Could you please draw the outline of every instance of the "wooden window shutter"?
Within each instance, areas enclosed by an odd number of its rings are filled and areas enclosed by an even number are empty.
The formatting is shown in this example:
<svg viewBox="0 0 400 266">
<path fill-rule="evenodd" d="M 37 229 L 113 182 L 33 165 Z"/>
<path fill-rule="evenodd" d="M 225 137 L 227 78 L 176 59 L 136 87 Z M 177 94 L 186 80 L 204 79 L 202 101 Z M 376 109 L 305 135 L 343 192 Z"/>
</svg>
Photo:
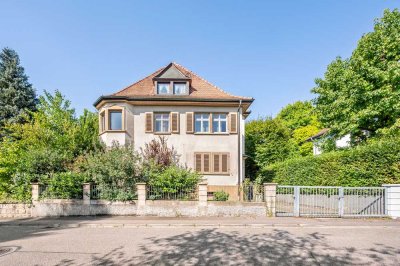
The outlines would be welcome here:
<svg viewBox="0 0 400 266">
<path fill-rule="evenodd" d="M 194 133 L 194 121 L 193 123 L 194 113 L 192 112 L 187 112 L 186 115 L 186 133 L 190 133 L 190 134 Z"/>
<path fill-rule="evenodd" d="M 171 132 L 174 133 L 179 133 L 179 113 L 175 112 L 172 112 L 171 115 Z"/>
<path fill-rule="evenodd" d="M 220 171 L 220 154 L 216 153 L 217 154 L 213 154 L 213 172 L 215 173 L 219 173 Z"/>
<path fill-rule="evenodd" d="M 198 153 L 196 153 L 195 156 L 195 171 L 198 172 L 202 172 L 202 154 Z"/>
<path fill-rule="evenodd" d="M 211 171 L 210 166 L 211 161 L 210 154 L 208 153 L 204 153 L 203 156 L 203 172 L 206 173 L 210 173 Z"/>
<path fill-rule="evenodd" d="M 229 130 L 231 134 L 237 134 L 238 132 L 237 117 L 237 113 L 230 113 L 229 124 Z"/>
<path fill-rule="evenodd" d="M 221 172 L 224 173 L 228 173 L 229 171 L 229 155 L 227 154 L 222 154 L 221 159 L 222 163 L 221 164 Z"/>
<path fill-rule="evenodd" d="M 150 133 L 153 132 L 153 113 L 151 112 L 149 113 L 145 113 L 145 131 L 146 133 Z"/>
</svg>

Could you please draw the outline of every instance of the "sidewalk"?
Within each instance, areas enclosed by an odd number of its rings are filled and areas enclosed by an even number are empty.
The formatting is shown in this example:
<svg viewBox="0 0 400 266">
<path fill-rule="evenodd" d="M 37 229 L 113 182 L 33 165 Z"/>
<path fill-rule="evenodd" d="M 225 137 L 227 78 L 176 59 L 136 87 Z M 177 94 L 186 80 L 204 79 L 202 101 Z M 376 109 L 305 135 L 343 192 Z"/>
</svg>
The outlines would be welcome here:
<svg viewBox="0 0 400 266">
<path fill-rule="evenodd" d="M 57 228 L 86 227 L 124 227 L 128 228 L 147 227 L 155 228 L 172 227 L 249 227 L 257 227 L 261 228 L 268 227 L 329 227 L 333 228 L 340 227 L 400 227 L 400 219 L 396 220 L 386 219 L 357 219 L 323 218 L 309 218 L 277 217 L 272 218 L 264 217 L 253 218 L 233 217 L 209 217 L 187 218 L 146 217 L 124 216 L 82 216 L 80 217 L 57 217 L 13 219 L 0 219 L 0 227 L 10 226 L 53 227 Z"/>
</svg>

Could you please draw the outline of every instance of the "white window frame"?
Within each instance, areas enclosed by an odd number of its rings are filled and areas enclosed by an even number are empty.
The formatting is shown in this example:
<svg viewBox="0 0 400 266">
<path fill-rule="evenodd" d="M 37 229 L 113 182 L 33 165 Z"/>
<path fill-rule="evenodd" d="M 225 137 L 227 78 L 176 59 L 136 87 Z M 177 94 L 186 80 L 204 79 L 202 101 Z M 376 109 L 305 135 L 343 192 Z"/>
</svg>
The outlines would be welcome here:
<svg viewBox="0 0 400 266">
<path fill-rule="evenodd" d="M 108 112 L 108 122 L 109 120 L 108 126 L 108 130 L 111 131 L 120 131 L 124 130 L 124 117 L 123 110 L 121 109 L 109 109 Z M 111 119 L 112 113 L 119 113 L 121 114 L 120 119 L 121 117 L 121 128 L 119 129 L 112 129 L 112 117 Z"/>
<path fill-rule="evenodd" d="M 169 82 L 157 82 L 157 94 L 160 95 L 169 95 L 173 93 L 173 91 L 170 91 L 174 89 L 172 88 L 171 87 L 171 83 Z M 168 92 L 166 93 L 161 93 L 159 87 L 161 85 L 167 85 L 168 87 Z"/>
<path fill-rule="evenodd" d="M 176 95 L 187 95 L 187 83 L 177 82 L 173 82 L 173 94 Z M 176 93 L 175 86 L 178 85 L 183 85 L 185 87 L 185 91 L 182 93 Z"/>
<path fill-rule="evenodd" d="M 170 113 L 164 112 L 160 113 L 154 113 L 154 132 L 157 133 L 170 133 L 171 129 Z M 168 127 L 167 131 L 164 131 L 164 123 L 168 123 Z M 157 131 L 157 122 L 160 122 L 160 131 Z M 162 117 L 157 117 L 157 116 L 161 116 Z"/>
<path fill-rule="evenodd" d="M 213 133 L 228 133 L 228 114 L 224 113 L 213 113 L 212 116 L 212 129 Z M 222 122 L 225 122 L 225 131 L 221 131 L 222 125 L 221 127 Z M 214 127 L 214 122 L 215 120 L 218 124 L 218 132 Z M 222 115 L 226 116 L 224 117 L 226 118 L 221 118 Z M 219 117 L 214 117 L 217 116 Z"/>
<path fill-rule="evenodd" d="M 194 116 L 194 132 L 197 133 L 210 133 L 211 126 L 210 123 L 210 118 L 211 114 L 209 113 L 195 113 Z M 207 122 L 208 124 L 208 131 L 203 131 L 203 126 L 204 122 Z M 200 131 L 197 131 L 196 124 L 197 121 L 201 122 L 200 123 Z M 199 121 L 196 117 L 198 116 L 200 115 Z M 209 116 L 206 118 L 202 117 L 205 115 Z"/>
</svg>

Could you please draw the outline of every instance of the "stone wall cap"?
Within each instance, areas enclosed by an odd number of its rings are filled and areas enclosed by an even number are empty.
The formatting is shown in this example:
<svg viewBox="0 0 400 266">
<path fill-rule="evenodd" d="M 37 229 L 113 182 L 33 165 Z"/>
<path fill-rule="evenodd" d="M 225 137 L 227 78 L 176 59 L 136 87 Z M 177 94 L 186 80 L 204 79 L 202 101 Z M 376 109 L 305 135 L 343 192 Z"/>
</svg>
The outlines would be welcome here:
<svg viewBox="0 0 400 266">
<path fill-rule="evenodd" d="M 400 184 L 382 184 L 383 187 L 400 187 Z"/>
<path fill-rule="evenodd" d="M 208 183 L 206 182 L 202 182 L 198 183 L 198 185 L 208 185 Z"/>
<path fill-rule="evenodd" d="M 136 183 L 136 185 L 146 185 L 146 183 L 144 182 L 139 182 L 141 183 Z"/>
</svg>

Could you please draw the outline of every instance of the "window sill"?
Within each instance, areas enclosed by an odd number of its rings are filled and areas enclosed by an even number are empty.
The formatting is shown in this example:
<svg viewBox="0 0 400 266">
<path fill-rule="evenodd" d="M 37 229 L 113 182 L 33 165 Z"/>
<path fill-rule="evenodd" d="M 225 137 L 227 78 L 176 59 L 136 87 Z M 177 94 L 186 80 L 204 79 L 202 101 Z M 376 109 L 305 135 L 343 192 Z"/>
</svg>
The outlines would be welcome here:
<svg viewBox="0 0 400 266">
<path fill-rule="evenodd" d="M 204 132 L 195 132 L 194 135 L 231 135 L 228 133 L 214 133 L 208 132 L 210 133 Z"/>
<path fill-rule="evenodd" d="M 211 176 L 209 175 L 216 176 L 230 176 L 230 173 L 199 173 L 200 175 Z"/>
<path fill-rule="evenodd" d="M 155 135 L 170 135 L 173 133 L 169 132 L 151 132 Z"/>
<path fill-rule="evenodd" d="M 126 130 L 106 130 L 100 133 L 99 132 L 99 136 L 105 133 L 126 133 Z"/>
</svg>

